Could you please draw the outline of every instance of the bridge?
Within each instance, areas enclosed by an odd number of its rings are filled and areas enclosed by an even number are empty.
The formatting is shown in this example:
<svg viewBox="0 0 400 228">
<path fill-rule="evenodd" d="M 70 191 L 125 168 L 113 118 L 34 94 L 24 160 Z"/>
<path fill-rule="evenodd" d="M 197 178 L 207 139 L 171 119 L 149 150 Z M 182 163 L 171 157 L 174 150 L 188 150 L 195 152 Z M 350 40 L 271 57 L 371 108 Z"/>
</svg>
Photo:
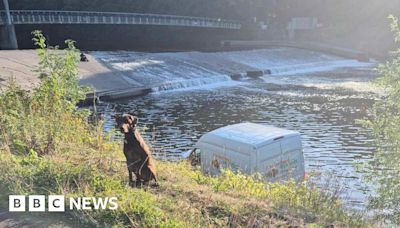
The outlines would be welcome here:
<svg viewBox="0 0 400 228">
<path fill-rule="evenodd" d="M 23 24 L 114 24 L 137 25 L 153 25 L 176 26 L 201 27 L 208 28 L 233 29 L 240 29 L 241 25 L 240 23 L 233 21 L 221 19 L 196 17 L 171 15 L 151 14 L 128 13 L 106 12 L 78 11 L 51 11 L 45 10 L 41 11 L 37 10 L 10 10 L 11 23 L 16 25 Z M 0 25 L 7 24 L 7 20 L 6 11 L 0 11 Z"/>
<path fill-rule="evenodd" d="M 17 49 L 17 45 L 15 37 L 14 25 L 31 24 L 100 24 L 123 25 L 148 25 L 171 26 L 198 27 L 205 28 L 226 29 L 235 30 L 240 29 L 242 25 L 239 22 L 217 18 L 194 17 L 188 16 L 167 15 L 157 14 L 124 13 L 114 12 L 71 11 L 60 11 L 38 10 L 8 10 L 8 5 L 5 10 L 0 11 L 0 27 L 2 27 L 3 32 L 3 36 L 0 37 L 3 41 L 3 45 L 0 44 L 5 49 Z"/>
</svg>

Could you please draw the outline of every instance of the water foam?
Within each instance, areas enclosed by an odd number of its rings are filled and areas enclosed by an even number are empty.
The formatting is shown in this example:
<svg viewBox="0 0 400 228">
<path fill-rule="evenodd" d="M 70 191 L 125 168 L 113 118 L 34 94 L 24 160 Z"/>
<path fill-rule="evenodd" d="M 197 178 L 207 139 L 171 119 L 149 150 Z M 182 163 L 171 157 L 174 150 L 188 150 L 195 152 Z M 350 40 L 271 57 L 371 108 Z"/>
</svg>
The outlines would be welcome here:
<svg viewBox="0 0 400 228">
<path fill-rule="evenodd" d="M 203 90 L 208 90 L 223 87 L 230 87 L 245 83 L 243 82 L 235 81 L 231 80 L 229 76 L 225 75 L 219 75 L 217 76 L 204 78 L 187 80 L 179 80 L 173 81 L 156 86 L 152 88 L 152 91 L 156 93 L 167 92 L 172 92 L 194 90 L 202 89 Z"/>
<path fill-rule="evenodd" d="M 269 69 L 273 75 L 295 75 L 308 73 L 323 72 L 332 71 L 336 69 L 341 68 L 349 67 L 353 68 L 372 67 L 376 63 L 362 62 L 355 60 L 334 60 L 332 61 L 314 62 L 310 63 L 296 64 L 269 68 Z"/>
<path fill-rule="evenodd" d="M 303 75 L 318 72 L 329 72 L 341 68 L 361 68 L 373 66 L 376 63 L 368 63 L 327 55 L 322 53 L 292 48 L 276 48 L 271 49 L 210 53 L 191 52 L 177 53 L 152 53 L 130 52 L 93 52 L 94 56 L 102 61 L 109 67 L 120 72 L 124 79 L 146 87 L 152 88 L 153 92 L 172 91 L 192 89 L 208 89 L 223 86 L 232 86 L 237 85 L 228 75 L 234 73 L 244 73 L 250 70 L 269 70 L 272 75 L 268 75 L 261 77 L 265 82 L 277 84 L 301 84 L 305 86 L 314 86 L 322 88 L 340 87 L 364 89 L 367 85 L 362 81 L 332 81 L 327 77 L 322 80 Z M 302 75 L 302 77 L 285 78 L 285 76 Z"/>
</svg>

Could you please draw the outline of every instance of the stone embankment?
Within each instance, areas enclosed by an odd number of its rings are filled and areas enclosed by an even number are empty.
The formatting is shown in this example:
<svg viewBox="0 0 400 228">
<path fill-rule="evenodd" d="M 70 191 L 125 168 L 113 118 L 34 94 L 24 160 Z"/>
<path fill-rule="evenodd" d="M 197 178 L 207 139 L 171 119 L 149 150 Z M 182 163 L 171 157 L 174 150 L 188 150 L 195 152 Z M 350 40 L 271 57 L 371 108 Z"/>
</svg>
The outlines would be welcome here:
<svg viewBox="0 0 400 228">
<path fill-rule="evenodd" d="M 313 42 L 301 42 L 279 41 L 267 41 L 261 40 L 257 41 L 239 40 L 225 40 L 221 41 L 221 45 L 225 48 L 246 48 L 244 49 L 253 48 L 257 48 L 280 47 L 287 47 L 303 49 L 317 51 L 346 58 L 355 59 L 361 61 L 366 62 L 370 61 L 370 56 L 367 54 L 357 50 L 346 48 L 334 46 L 326 44 L 319 43 Z"/>
</svg>

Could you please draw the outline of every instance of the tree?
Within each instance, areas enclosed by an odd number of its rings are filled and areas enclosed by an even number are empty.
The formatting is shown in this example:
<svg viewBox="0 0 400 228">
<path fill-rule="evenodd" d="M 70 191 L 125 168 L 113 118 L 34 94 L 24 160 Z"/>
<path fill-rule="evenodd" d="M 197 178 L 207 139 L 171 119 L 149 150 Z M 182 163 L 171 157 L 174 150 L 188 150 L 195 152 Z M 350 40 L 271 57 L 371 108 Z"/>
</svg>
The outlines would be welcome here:
<svg viewBox="0 0 400 228">
<path fill-rule="evenodd" d="M 378 217 L 396 224 L 400 224 L 400 49 L 393 52 L 393 58 L 389 61 L 379 66 L 378 69 L 380 76 L 375 83 L 385 91 L 385 96 L 374 104 L 372 114 L 373 118 L 369 121 L 364 121 L 364 126 L 371 130 L 375 139 L 376 149 L 373 162 L 368 165 L 369 172 L 367 175 L 368 180 L 376 187 L 376 194 L 370 198 L 369 206 L 375 213 Z M 400 29 L 398 19 L 392 16 L 388 17 L 392 20 L 391 28 L 395 35 L 395 42 L 400 43 Z"/>
</svg>

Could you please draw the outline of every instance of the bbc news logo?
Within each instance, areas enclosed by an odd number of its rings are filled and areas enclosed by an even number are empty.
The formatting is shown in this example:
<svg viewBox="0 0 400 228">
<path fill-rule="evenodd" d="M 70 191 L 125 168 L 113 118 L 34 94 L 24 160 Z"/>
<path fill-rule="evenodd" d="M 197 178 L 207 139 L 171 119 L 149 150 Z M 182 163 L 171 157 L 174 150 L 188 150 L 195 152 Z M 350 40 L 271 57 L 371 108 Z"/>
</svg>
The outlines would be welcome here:
<svg viewBox="0 0 400 228">
<path fill-rule="evenodd" d="M 62 195 L 49 195 L 46 200 L 46 195 L 31 195 L 27 196 L 23 195 L 9 195 L 9 212 L 25 212 L 27 208 L 29 212 L 45 212 L 47 207 L 47 212 L 65 212 L 66 208 L 66 198 Z M 118 209 L 117 197 L 103 197 L 105 198 L 97 197 L 79 197 L 77 198 L 69 198 L 69 210 L 106 210 L 104 209 L 114 210 Z"/>
</svg>

